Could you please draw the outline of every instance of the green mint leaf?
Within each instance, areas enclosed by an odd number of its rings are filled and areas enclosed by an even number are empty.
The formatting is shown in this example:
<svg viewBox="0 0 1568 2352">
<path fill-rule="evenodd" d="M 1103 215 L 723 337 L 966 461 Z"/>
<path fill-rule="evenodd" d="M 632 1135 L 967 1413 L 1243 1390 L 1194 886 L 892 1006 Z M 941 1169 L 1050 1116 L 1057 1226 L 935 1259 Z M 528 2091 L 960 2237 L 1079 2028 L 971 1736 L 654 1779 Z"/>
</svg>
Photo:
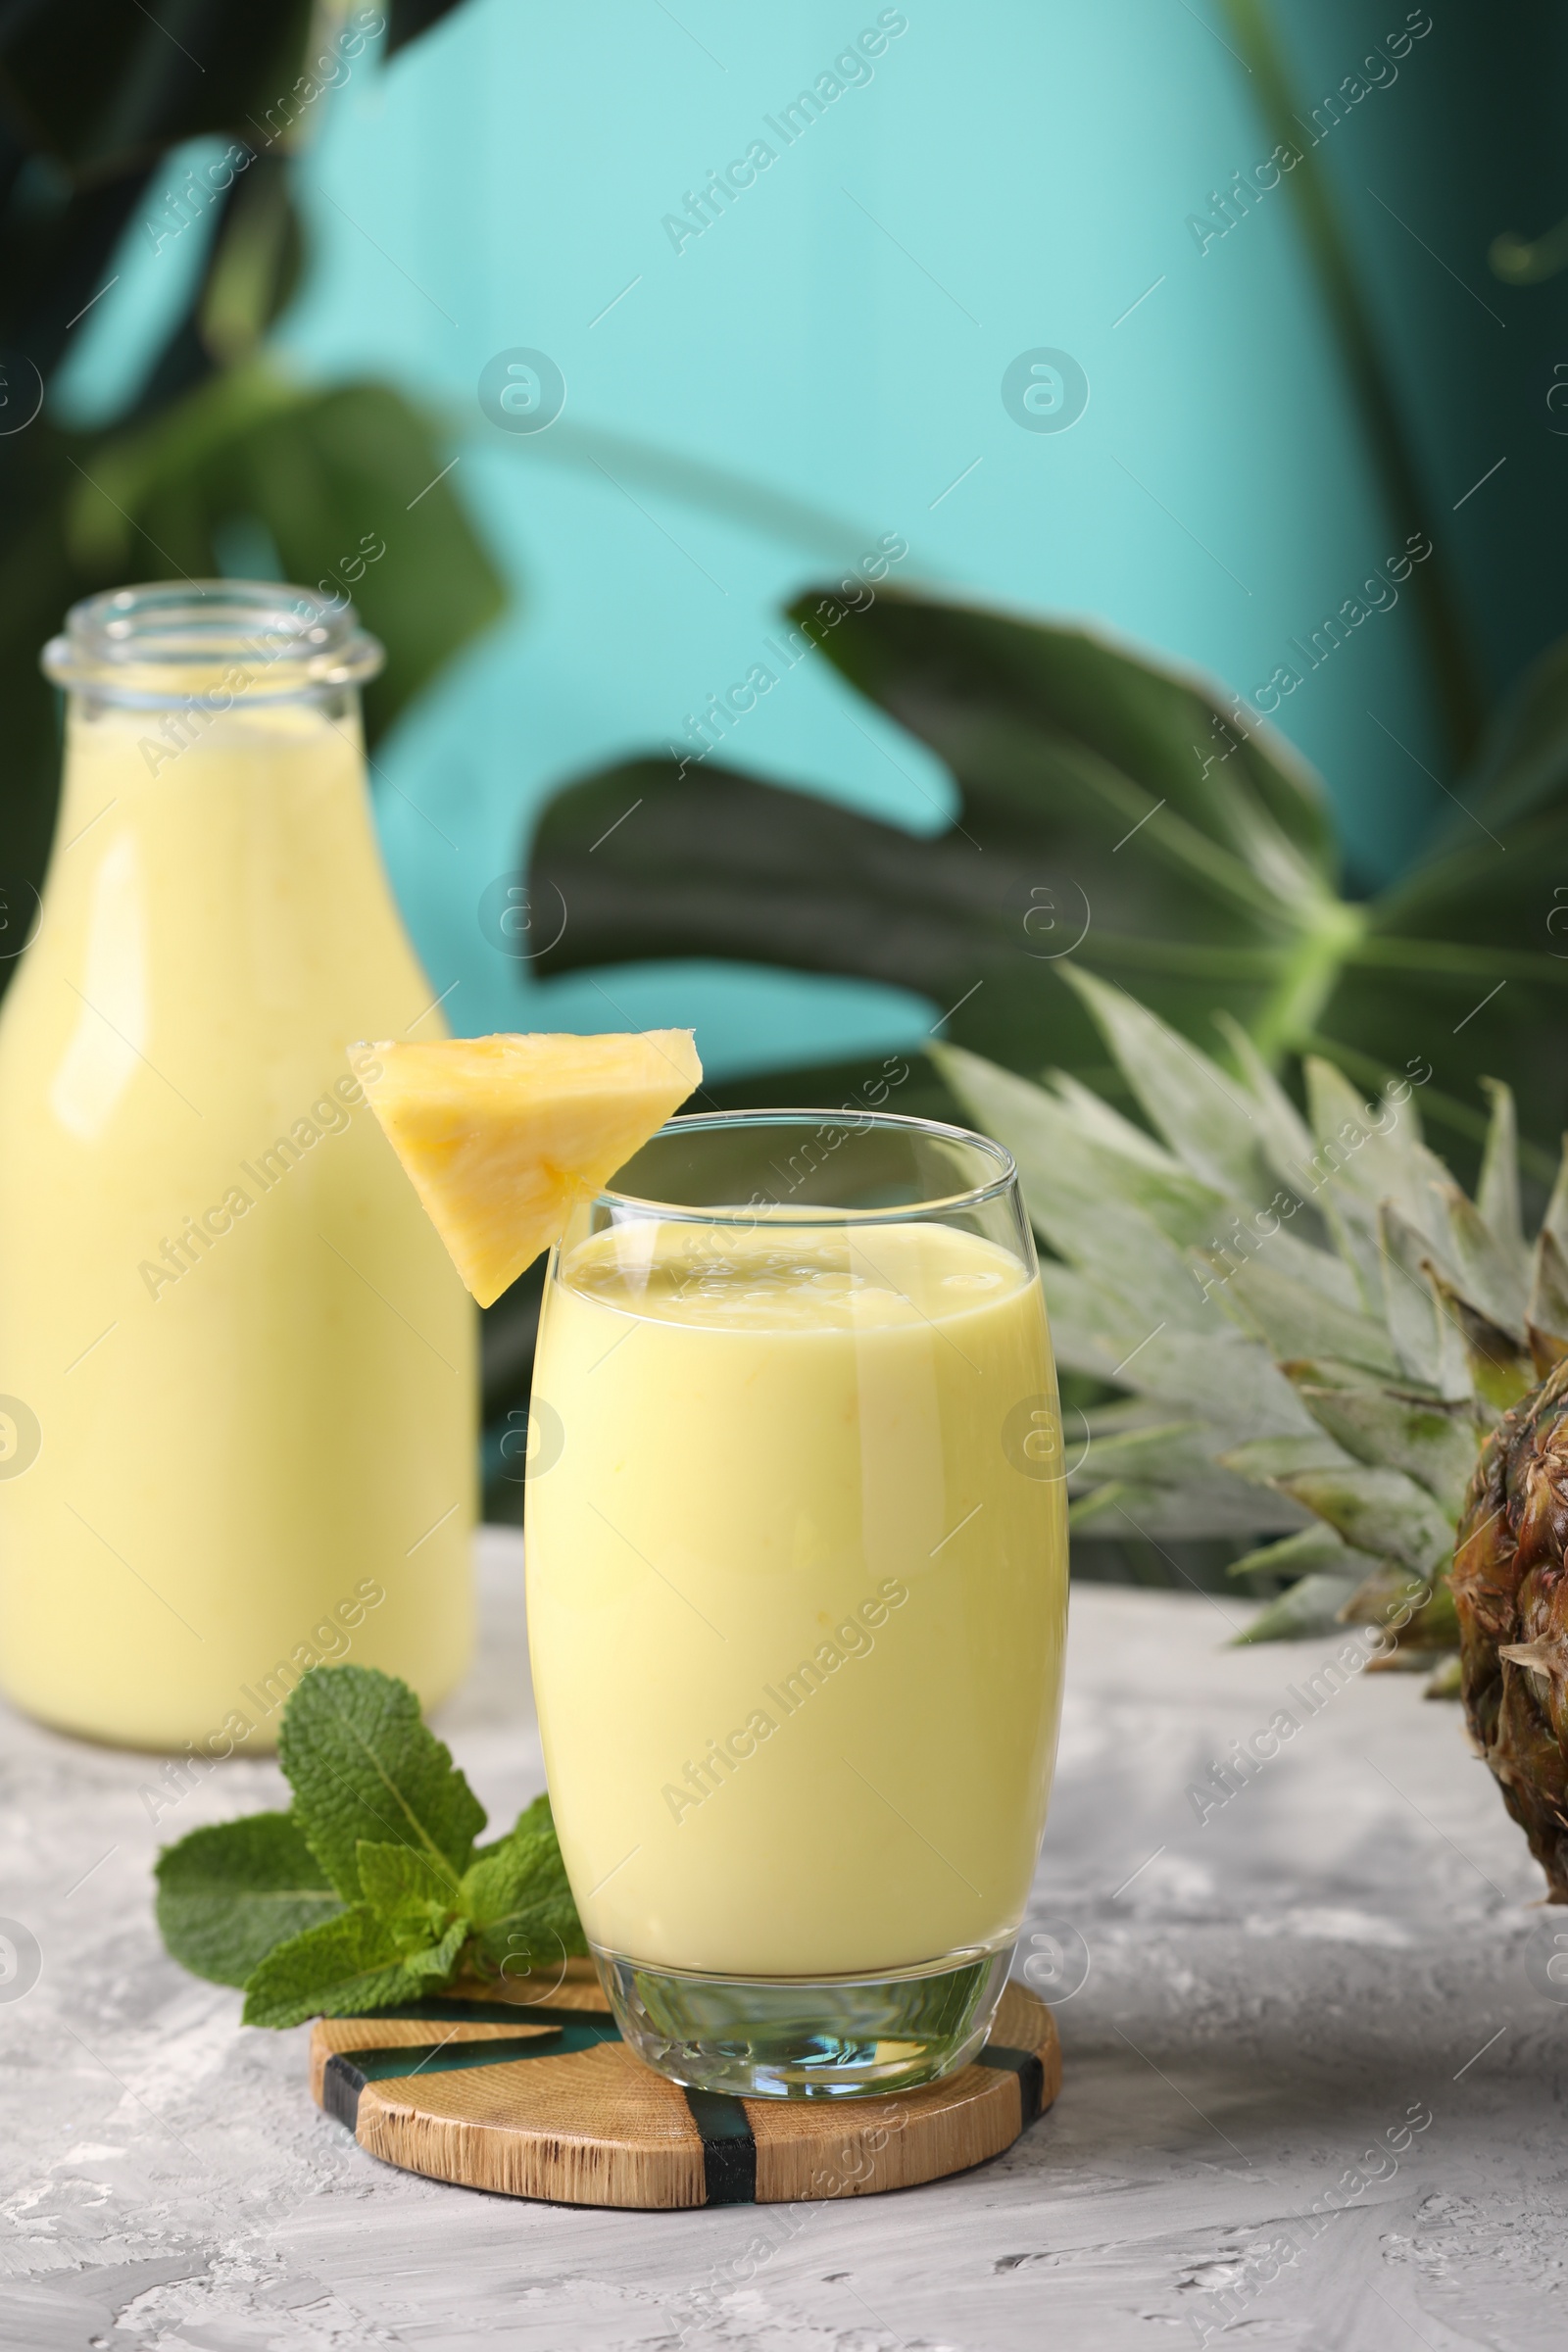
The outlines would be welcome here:
<svg viewBox="0 0 1568 2352">
<path fill-rule="evenodd" d="M 476 1929 L 473 1958 L 480 1970 L 518 1979 L 548 1968 L 566 1955 L 586 1956 L 587 1943 L 566 1878 L 547 1799 L 542 1797 L 526 1810 L 510 1836 L 480 1852 L 464 1879 L 461 1899 Z"/>
<path fill-rule="evenodd" d="M 408 1845 L 461 1877 L 487 1817 L 447 1749 L 421 1723 L 417 1700 L 406 1684 L 377 1670 L 343 1664 L 312 1669 L 289 1695 L 280 1726 L 278 1758 L 295 1793 L 295 1813 L 314 1852 L 339 1894 L 352 1903 L 362 1896 L 357 1852 L 361 1840 Z"/>
<path fill-rule="evenodd" d="M 451 1915 L 461 1908 L 460 1878 L 444 1864 L 433 1865 L 425 1855 L 409 1845 L 361 1839 L 357 1848 L 357 1865 L 363 1896 L 383 1918 L 394 1918 L 412 1909 L 439 1908 Z"/>
<path fill-rule="evenodd" d="M 243 2023 L 281 2030 L 319 2016 L 357 2015 L 426 1994 L 453 1975 L 465 1935 L 460 1921 L 439 1945 L 406 1956 L 399 1948 L 393 1928 L 363 1903 L 274 1948 L 260 1964 L 247 1984 Z"/>
<path fill-rule="evenodd" d="M 468 1922 L 461 1912 L 460 1881 L 444 1864 L 437 1868 L 412 1847 L 361 1840 L 356 1852 L 364 1897 L 383 1920 L 390 1924 L 400 1950 L 407 1959 L 427 1947 L 438 1945 L 458 1921 L 466 1935 Z"/>
<path fill-rule="evenodd" d="M 514 1890 L 537 1872 L 551 1873 L 564 1885 L 564 1875 L 548 1793 L 539 1795 L 519 1814 L 510 1834 L 475 1853 L 472 1866 L 464 1882 L 464 1900 L 470 1917 L 480 1922 L 502 1916 L 514 1903 Z"/>
<path fill-rule="evenodd" d="M 548 1873 L 550 1861 L 549 1842 L 537 1833 L 521 1838 L 511 1836 L 481 1852 L 462 1881 L 460 1900 L 476 1926 L 487 1926 L 513 1914 L 528 1899 L 535 1885 Z"/>
<path fill-rule="evenodd" d="M 548 1792 L 537 1797 L 520 1813 L 510 1834 L 514 1838 L 542 1830 L 555 1838 L 553 1815 Z"/>
<path fill-rule="evenodd" d="M 215 1983 L 243 1986 L 262 1960 L 278 1944 L 336 1916 L 343 1907 L 292 1814 L 270 1812 L 197 1830 L 163 1851 L 156 1866 L 158 1925 L 167 1950 L 188 1971 Z"/>
<path fill-rule="evenodd" d="M 438 1942 L 405 1953 L 404 1966 L 410 1973 L 421 1979 L 421 1994 L 442 1988 L 460 1972 L 460 1960 L 470 1933 L 469 1922 L 460 1918 L 453 1921 Z"/>
</svg>

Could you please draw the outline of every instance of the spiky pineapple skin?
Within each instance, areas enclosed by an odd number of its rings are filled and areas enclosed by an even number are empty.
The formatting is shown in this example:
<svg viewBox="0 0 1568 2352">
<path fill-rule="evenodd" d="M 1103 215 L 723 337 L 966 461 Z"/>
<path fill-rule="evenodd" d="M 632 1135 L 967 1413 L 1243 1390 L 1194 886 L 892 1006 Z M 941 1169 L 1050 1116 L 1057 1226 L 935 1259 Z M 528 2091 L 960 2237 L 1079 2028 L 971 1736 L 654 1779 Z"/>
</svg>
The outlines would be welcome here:
<svg viewBox="0 0 1568 2352">
<path fill-rule="evenodd" d="M 1566 1359 L 1502 1418 L 1486 1443 L 1460 1515 L 1451 1583 L 1460 1631 L 1462 1697 L 1470 1730 L 1549 1885 L 1548 1901 L 1568 1904 L 1568 1364 Z"/>
</svg>

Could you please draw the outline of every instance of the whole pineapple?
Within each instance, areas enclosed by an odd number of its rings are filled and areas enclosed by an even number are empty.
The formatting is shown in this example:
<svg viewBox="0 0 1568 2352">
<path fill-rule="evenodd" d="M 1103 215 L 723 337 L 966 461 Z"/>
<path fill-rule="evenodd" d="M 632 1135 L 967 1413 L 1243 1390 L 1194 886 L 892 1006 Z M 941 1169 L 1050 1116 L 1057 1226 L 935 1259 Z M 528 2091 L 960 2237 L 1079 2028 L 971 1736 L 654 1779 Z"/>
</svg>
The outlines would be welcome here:
<svg viewBox="0 0 1568 2352">
<path fill-rule="evenodd" d="M 1468 1493 L 1451 1578 L 1460 1633 L 1462 1691 L 1469 1727 L 1501 1788 L 1505 1806 L 1526 1833 L 1532 1852 L 1547 1876 L 1552 1903 L 1568 1903 L 1568 1360 L 1563 1360 L 1522 1403 L 1506 1413 L 1487 1444 Z"/>
<path fill-rule="evenodd" d="M 1474 1200 L 1423 1140 L 1417 1099 L 1433 1072 L 1419 1063 L 1370 1104 L 1327 1059 L 1307 1060 L 1308 1125 L 1236 1025 L 1226 1027 L 1235 1066 L 1224 1069 L 1122 991 L 1070 971 L 1150 1127 L 1141 1128 L 1070 1077 L 1036 1086 L 956 1048 L 935 1056 L 977 1121 L 1014 1152 L 1032 1219 L 1053 1255 L 1042 1264 L 1058 1361 L 1123 1391 L 1066 1431 L 1072 1525 L 1162 1541 L 1214 1534 L 1264 1539 L 1236 1565 L 1297 1578 L 1243 1638 L 1251 1641 L 1323 1633 L 1344 1622 L 1397 1628 L 1388 1664 L 1436 1669 L 1434 1695 L 1462 1686 L 1473 1729 L 1559 1900 L 1568 1898 L 1568 1156 L 1533 1245 L 1523 1235 L 1513 1102 L 1497 1085 Z"/>
</svg>

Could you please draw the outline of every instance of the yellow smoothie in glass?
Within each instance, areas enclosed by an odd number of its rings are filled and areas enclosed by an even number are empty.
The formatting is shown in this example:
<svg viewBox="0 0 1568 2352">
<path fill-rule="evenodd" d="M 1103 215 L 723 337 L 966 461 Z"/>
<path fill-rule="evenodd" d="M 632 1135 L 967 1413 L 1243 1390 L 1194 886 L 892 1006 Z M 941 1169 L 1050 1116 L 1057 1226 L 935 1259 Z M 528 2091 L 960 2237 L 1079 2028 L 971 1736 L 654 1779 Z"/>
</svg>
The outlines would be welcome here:
<svg viewBox="0 0 1568 2352">
<path fill-rule="evenodd" d="M 1038 1849 L 1054 1751 L 1066 1606 L 1065 1489 L 1037 1473 L 1042 1413 L 1054 1424 L 1054 1380 L 1039 1277 L 999 1244 L 937 1222 L 808 1227 L 763 1219 L 748 1232 L 647 1218 L 565 1242 L 548 1284 L 534 1390 L 534 1455 L 527 1499 L 528 1620 L 534 1683 L 556 1820 L 577 1902 L 595 1947 L 656 1966 L 761 1977 L 877 1972 L 1008 1943 L 1019 1925 Z M 1036 1443 L 1019 1453 L 1018 1409 Z"/>
<path fill-rule="evenodd" d="M 312 1661 L 346 1656 L 407 1676 L 427 1702 L 451 1689 L 470 1653 L 474 1312 L 345 1063 L 347 1044 L 366 1035 L 441 1034 L 440 1015 L 391 902 L 370 825 L 353 700 L 242 705 L 192 729 L 176 757 L 149 710 L 91 705 L 73 697 L 64 798 L 39 926 L 0 1012 L 0 1389 L 36 1422 L 36 1458 L 0 1472 L 0 1684 L 45 1720 L 101 1737 L 220 1756 L 271 1743 L 283 1693 Z"/>
</svg>

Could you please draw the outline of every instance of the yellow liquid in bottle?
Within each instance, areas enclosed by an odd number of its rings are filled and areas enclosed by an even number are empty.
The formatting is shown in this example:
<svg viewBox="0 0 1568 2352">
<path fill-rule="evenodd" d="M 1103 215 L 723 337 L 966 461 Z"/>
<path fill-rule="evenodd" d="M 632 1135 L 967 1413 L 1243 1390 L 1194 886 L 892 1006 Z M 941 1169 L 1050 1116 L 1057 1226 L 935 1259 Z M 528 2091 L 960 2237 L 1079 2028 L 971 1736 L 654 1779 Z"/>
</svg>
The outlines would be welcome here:
<svg viewBox="0 0 1568 2352">
<path fill-rule="evenodd" d="M 344 1049 L 361 1037 L 442 1034 L 439 1013 L 390 900 L 368 818 L 357 723 L 304 704 L 233 710 L 152 773 L 141 742 L 167 752 L 151 712 L 80 708 L 70 716 L 64 800 L 38 931 L 0 1010 L 0 1681 L 10 1697 L 54 1724 L 113 1740 L 250 1753 L 273 1740 L 283 1693 L 313 1660 L 347 1657 L 404 1675 L 428 1703 L 452 1688 L 470 1654 L 475 1338 L 472 1307 L 348 1072 Z"/>
<path fill-rule="evenodd" d="M 535 1384 L 536 1453 L 527 1495 L 528 1613 L 534 1684 L 556 1819 L 575 1895 L 594 1944 L 644 1963 L 752 1976 L 874 1972 L 1007 1940 L 1019 1925 L 1038 1849 L 1055 1743 L 1066 1602 L 1065 1494 L 1012 1442 L 1044 1396 L 1054 1438 L 1054 1380 L 1040 1283 L 1000 1246 L 936 1224 L 744 1234 L 652 1222 L 603 1231 L 570 1250 L 548 1287 Z"/>
</svg>

